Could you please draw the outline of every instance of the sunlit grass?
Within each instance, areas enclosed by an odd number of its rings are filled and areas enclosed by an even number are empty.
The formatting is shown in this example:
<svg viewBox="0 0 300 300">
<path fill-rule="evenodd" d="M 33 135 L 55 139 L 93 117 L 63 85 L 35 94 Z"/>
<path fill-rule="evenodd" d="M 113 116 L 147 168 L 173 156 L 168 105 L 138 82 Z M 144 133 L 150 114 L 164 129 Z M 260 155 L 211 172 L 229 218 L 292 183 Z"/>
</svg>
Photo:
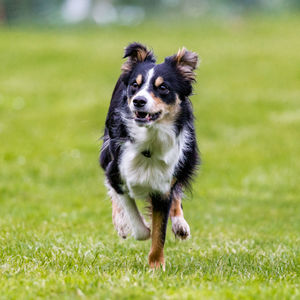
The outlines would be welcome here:
<svg viewBox="0 0 300 300">
<path fill-rule="evenodd" d="M 299 299 L 300 254 L 300 205 L 299 201 L 300 139 L 300 42 L 299 17 L 264 18 L 258 17 L 244 20 L 188 22 L 184 25 L 150 23 L 134 28 L 99 28 L 52 30 L 9 28 L 0 28 L 0 271 L 0 298 L 72 298 L 77 297 L 106 298 L 245 299 Z M 140 41 L 152 46 L 160 62 L 165 56 L 175 54 L 181 45 L 198 52 L 202 59 L 193 100 L 196 118 L 197 133 L 203 161 L 203 166 L 184 204 L 185 215 L 191 227 L 192 237 L 188 242 L 176 242 L 169 228 L 166 246 L 166 272 L 150 273 L 146 262 L 151 241 L 120 240 L 112 228 L 110 203 L 103 184 L 103 174 L 98 166 L 100 140 L 111 93 L 119 73 L 123 47 L 132 41 Z"/>
</svg>

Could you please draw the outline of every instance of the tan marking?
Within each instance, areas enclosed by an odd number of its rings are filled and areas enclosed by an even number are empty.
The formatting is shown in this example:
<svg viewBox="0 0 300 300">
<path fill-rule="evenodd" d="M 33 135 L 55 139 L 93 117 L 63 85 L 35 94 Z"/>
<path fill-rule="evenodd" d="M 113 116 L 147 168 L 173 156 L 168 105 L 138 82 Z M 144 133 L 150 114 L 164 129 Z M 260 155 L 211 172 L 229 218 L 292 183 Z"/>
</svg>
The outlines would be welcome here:
<svg viewBox="0 0 300 300">
<path fill-rule="evenodd" d="M 158 87 L 164 82 L 164 81 L 163 77 L 160 76 L 156 78 L 155 82 L 155 86 Z"/>
<path fill-rule="evenodd" d="M 170 217 L 177 217 L 182 216 L 183 218 L 183 211 L 181 207 L 181 197 L 178 195 L 174 195 L 170 211 Z"/>
<path fill-rule="evenodd" d="M 176 62 L 177 68 L 182 75 L 184 77 L 191 81 L 195 81 L 195 77 L 196 75 L 194 72 L 198 65 L 199 60 L 197 54 L 193 52 L 189 51 L 186 48 L 182 47 L 184 48 L 178 50 L 177 54 L 173 56 L 173 60 Z"/>
<path fill-rule="evenodd" d="M 125 73 L 129 73 L 134 67 L 137 62 L 141 62 L 145 61 L 147 57 L 152 55 L 153 54 L 152 51 L 149 51 L 145 48 L 138 48 L 136 51 L 136 53 L 130 56 L 126 62 L 122 65 L 121 70 Z"/>
<path fill-rule="evenodd" d="M 136 81 L 138 85 L 141 85 L 142 83 L 142 74 L 140 74 L 136 77 Z"/>
<path fill-rule="evenodd" d="M 179 113 L 180 109 L 180 105 L 181 101 L 177 95 L 176 98 L 176 102 L 173 104 L 166 104 L 161 98 L 157 97 L 151 92 L 150 94 L 153 99 L 155 102 L 153 112 L 163 111 L 162 112 L 160 119 L 156 122 L 166 123 L 167 122 L 174 122 L 178 113 Z"/>
<path fill-rule="evenodd" d="M 141 49 L 140 47 L 137 51 L 137 60 L 141 62 L 144 61 L 145 61 L 145 60 L 150 53 L 150 51 L 145 50 L 147 49 Z"/>
<path fill-rule="evenodd" d="M 184 47 L 181 49 L 179 49 L 176 55 L 176 59 L 177 63 L 180 63 L 184 56 L 186 52 L 186 48 Z"/>
<path fill-rule="evenodd" d="M 181 216 L 183 217 L 183 212 L 181 204 L 182 192 L 182 187 L 183 186 L 179 185 L 180 189 L 176 188 L 173 193 L 172 205 L 171 206 L 170 213 L 170 217 Z M 174 186 L 177 181 L 178 180 L 174 177 L 173 176 L 172 182 L 172 186 Z"/>
<path fill-rule="evenodd" d="M 153 211 L 152 214 L 152 244 L 151 249 L 149 255 L 149 262 L 150 268 L 155 269 L 160 268 L 161 264 L 164 270 L 165 268 L 164 256 L 163 252 L 164 244 L 162 240 L 162 236 L 163 216 L 160 212 Z"/>
</svg>

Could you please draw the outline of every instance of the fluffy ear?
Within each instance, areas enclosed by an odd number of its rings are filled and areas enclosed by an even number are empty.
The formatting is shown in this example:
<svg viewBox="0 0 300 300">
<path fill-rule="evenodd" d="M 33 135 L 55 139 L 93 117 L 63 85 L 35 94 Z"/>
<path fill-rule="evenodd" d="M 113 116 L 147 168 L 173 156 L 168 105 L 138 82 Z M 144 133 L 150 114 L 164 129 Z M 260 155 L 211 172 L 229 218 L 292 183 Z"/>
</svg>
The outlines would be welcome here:
<svg viewBox="0 0 300 300">
<path fill-rule="evenodd" d="M 126 58 L 128 57 L 127 61 L 123 64 L 121 70 L 122 68 L 123 73 L 129 73 L 135 66 L 138 63 L 146 61 L 155 63 L 155 58 L 153 52 L 149 50 L 143 45 L 139 43 L 133 43 L 128 45 L 125 49 L 124 57 L 122 58 Z"/>
<path fill-rule="evenodd" d="M 195 81 L 196 73 L 195 75 L 194 71 L 197 67 L 199 63 L 199 61 L 197 53 L 189 51 L 185 48 L 181 48 L 177 53 L 177 54 L 167 58 L 178 70 L 184 78 L 190 81 Z"/>
</svg>

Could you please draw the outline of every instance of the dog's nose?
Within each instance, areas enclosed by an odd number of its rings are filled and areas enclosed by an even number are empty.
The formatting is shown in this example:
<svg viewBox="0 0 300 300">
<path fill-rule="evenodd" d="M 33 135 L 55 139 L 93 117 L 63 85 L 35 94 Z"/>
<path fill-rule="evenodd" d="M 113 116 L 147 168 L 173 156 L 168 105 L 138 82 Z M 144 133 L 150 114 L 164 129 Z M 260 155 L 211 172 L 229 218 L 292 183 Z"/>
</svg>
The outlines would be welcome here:
<svg viewBox="0 0 300 300">
<path fill-rule="evenodd" d="M 142 97 L 138 97 L 138 98 L 133 99 L 133 103 L 136 108 L 140 108 L 144 107 L 147 102 L 146 98 Z"/>
</svg>

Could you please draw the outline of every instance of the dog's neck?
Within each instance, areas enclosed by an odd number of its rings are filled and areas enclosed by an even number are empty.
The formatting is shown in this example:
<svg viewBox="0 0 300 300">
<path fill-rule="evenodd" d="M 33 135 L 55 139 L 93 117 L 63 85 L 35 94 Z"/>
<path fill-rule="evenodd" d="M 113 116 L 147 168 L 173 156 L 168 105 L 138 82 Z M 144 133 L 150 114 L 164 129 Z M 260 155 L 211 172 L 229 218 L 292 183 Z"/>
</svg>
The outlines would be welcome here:
<svg viewBox="0 0 300 300">
<path fill-rule="evenodd" d="M 153 124 L 152 126 L 146 127 L 139 126 L 133 123 L 128 126 L 130 135 L 132 142 L 137 148 L 141 153 L 144 153 L 148 155 L 143 154 L 146 158 L 148 156 L 158 155 L 162 155 L 166 153 L 176 145 L 177 139 L 176 132 L 175 132 L 173 124 Z"/>
<path fill-rule="evenodd" d="M 152 191 L 158 191 L 164 194 L 169 191 L 174 172 L 176 166 L 184 157 L 183 152 L 188 146 L 188 138 L 187 133 L 184 129 L 177 135 L 173 124 L 169 123 L 168 124 L 156 123 L 148 127 L 139 127 L 133 119 L 127 126 L 129 137 L 128 141 L 123 144 L 123 149 L 120 164 L 120 171 L 122 179 L 126 182 L 127 187 L 132 197 L 142 198 L 147 196 Z"/>
</svg>

